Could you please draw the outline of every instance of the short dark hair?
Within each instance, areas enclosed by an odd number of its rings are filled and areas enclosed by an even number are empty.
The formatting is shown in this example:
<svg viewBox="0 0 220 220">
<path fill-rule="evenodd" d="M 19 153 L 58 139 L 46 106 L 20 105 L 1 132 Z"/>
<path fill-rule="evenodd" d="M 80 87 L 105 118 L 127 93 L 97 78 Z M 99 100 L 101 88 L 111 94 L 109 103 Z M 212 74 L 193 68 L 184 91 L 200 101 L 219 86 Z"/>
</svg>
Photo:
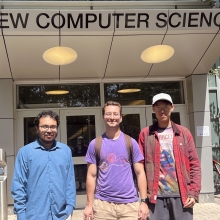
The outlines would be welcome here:
<svg viewBox="0 0 220 220">
<path fill-rule="evenodd" d="M 172 103 L 166 100 L 159 100 L 153 104 L 153 106 L 157 105 L 158 102 L 162 102 L 166 104 L 172 105 Z"/>
<path fill-rule="evenodd" d="M 121 107 L 120 103 L 113 101 L 107 101 L 103 107 L 102 109 L 102 113 L 103 117 L 105 113 L 105 108 L 108 106 L 118 106 L 120 109 L 120 115 L 122 115 L 122 105 Z"/>
<path fill-rule="evenodd" d="M 56 120 L 57 124 L 57 128 L 58 127 L 60 123 L 60 119 L 57 113 L 50 110 L 46 110 L 48 111 L 43 111 L 38 114 L 38 115 L 34 120 L 34 124 L 37 128 L 39 126 L 39 122 L 42 117 L 48 117 L 48 116 L 55 120 Z"/>
</svg>

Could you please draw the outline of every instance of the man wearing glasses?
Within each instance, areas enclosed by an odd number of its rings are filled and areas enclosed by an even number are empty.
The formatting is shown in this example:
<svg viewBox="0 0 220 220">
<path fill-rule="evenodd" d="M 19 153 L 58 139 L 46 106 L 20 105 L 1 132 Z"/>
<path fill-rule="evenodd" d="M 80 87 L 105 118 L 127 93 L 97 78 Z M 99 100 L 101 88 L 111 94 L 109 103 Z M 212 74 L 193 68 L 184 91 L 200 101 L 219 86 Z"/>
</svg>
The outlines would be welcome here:
<svg viewBox="0 0 220 220">
<path fill-rule="evenodd" d="M 118 102 L 108 101 L 104 106 L 102 110 L 103 118 L 104 124 L 105 122 L 106 131 L 101 137 L 101 148 L 98 156 L 95 148 L 97 139 L 92 140 L 88 148 L 85 161 L 86 160 L 88 164 L 88 168 L 86 184 L 87 192 L 87 205 L 84 211 L 84 220 L 139 220 L 146 220 L 149 212 L 146 202 L 147 191 L 146 190 L 146 178 L 143 165 L 141 162 L 143 160 L 143 156 L 136 141 L 129 137 L 132 143 L 131 162 L 133 164 L 135 173 L 137 177 L 138 187 L 141 199 L 141 204 L 139 203 L 136 189 L 134 183 L 128 152 L 126 148 L 126 142 L 124 133 L 120 129 L 120 124 L 122 121 L 122 110 L 121 106 Z M 94 200 L 94 191 L 96 192 Z"/>
<path fill-rule="evenodd" d="M 193 207 L 198 198 L 201 186 L 201 171 L 200 164 L 192 136 L 188 129 L 171 121 L 171 114 L 174 109 L 173 101 L 170 95 L 163 93 L 153 96 L 152 107 L 157 119 L 156 123 L 142 130 L 139 136 L 139 145 L 144 157 L 144 162 L 147 179 L 148 201 L 148 206 L 150 210 L 150 220 L 179 220 L 181 219 L 188 220 L 193 220 Z"/>
<path fill-rule="evenodd" d="M 75 177 L 73 167 L 71 151 L 68 146 L 55 140 L 57 136 L 57 130 L 60 122 L 59 117 L 54 111 L 43 111 L 35 118 L 34 123 L 38 136 L 37 140 L 21 148 L 18 153 L 16 160 L 12 184 L 11 190 L 14 201 L 14 210 L 17 215 L 18 220 L 62 220 L 71 219 L 71 215 L 76 204 L 76 200 Z"/>
</svg>

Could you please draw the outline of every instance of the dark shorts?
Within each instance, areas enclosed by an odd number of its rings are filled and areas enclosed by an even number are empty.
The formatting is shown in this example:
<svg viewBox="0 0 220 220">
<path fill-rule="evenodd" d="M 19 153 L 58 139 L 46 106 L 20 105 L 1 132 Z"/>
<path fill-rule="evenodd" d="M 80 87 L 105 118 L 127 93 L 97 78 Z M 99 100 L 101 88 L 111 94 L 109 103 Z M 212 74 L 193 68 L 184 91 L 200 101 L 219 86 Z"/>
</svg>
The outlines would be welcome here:
<svg viewBox="0 0 220 220">
<path fill-rule="evenodd" d="M 178 198 L 173 197 L 175 198 L 157 198 L 157 200 L 156 204 L 153 204 L 148 202 L 148 206 L 150 211 L 150 220 L 193 220 L 193 209 L 191 208 L 183 208 L 183 204 L 182 203 L 181 198 L 177 197 Z"/>
</svg>

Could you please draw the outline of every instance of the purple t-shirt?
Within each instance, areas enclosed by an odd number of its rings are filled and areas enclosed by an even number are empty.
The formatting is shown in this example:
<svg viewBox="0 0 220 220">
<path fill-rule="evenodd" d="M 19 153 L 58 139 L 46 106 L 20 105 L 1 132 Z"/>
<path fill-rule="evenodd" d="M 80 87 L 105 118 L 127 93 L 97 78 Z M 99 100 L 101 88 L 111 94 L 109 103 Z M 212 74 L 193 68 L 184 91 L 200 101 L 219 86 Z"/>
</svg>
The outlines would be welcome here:
<svg viewBox="0 0 220 220">
<path fill-rule="evenodd" d="M 117 203 L 128 203 L 135 202 L 138 200 L 136 188 L 135 188 L 132 174 L 131 167 L 129 162 L 128 153 L 123 132 L 121 132 L 119 138 L 115 139 L 117 140 L 108 139 L 104 133 L 103 138 L 102 145 L 100 153 L 100 158 L 98 178 L 95 197 L 101 200 Z M 96 158 L 94 146 L 95 143 L 95 139 L 90 142 L 85 159 L 88 163 L 96 164 Z M 136 141 L 132 139 L 133 148 L 132 159 L 133 163 L 136 163 L 144 159 L 139 147 Z"/>
</svg>

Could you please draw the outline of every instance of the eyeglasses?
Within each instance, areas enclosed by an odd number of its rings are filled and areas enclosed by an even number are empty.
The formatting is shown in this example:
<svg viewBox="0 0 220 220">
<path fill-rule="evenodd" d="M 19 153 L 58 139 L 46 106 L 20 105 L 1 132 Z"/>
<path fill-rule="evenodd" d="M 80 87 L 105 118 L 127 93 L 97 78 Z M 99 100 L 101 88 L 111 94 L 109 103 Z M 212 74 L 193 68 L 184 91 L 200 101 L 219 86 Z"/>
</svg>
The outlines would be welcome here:
<svg viewBox="0 0 220 220">
<path fill-rule="evenodd" d="M 162 107 L 158 106 L 156 106 L 154 107 L 155 111 L 160 112 L 161 111 L 168 112 L 169 111 L 171 107 L 169 106 Z"/>
<path fill-rule="evenodd" d="M 119 117 L 120 115 L 120 113 L 116 112 L 106 112 L 105 115 L 107 117 L 111 117 L 111 116 L 115 117 Z"/>
<path fill-rule="evenodd" d="M 50 129 L 53 131 L 57 130 L 57 126 L 55 125 L 47 126 L 49 125 L 41 125 L 43 126 L 38 126 L 44 131 L 46 131 Z"/>
</svg>

